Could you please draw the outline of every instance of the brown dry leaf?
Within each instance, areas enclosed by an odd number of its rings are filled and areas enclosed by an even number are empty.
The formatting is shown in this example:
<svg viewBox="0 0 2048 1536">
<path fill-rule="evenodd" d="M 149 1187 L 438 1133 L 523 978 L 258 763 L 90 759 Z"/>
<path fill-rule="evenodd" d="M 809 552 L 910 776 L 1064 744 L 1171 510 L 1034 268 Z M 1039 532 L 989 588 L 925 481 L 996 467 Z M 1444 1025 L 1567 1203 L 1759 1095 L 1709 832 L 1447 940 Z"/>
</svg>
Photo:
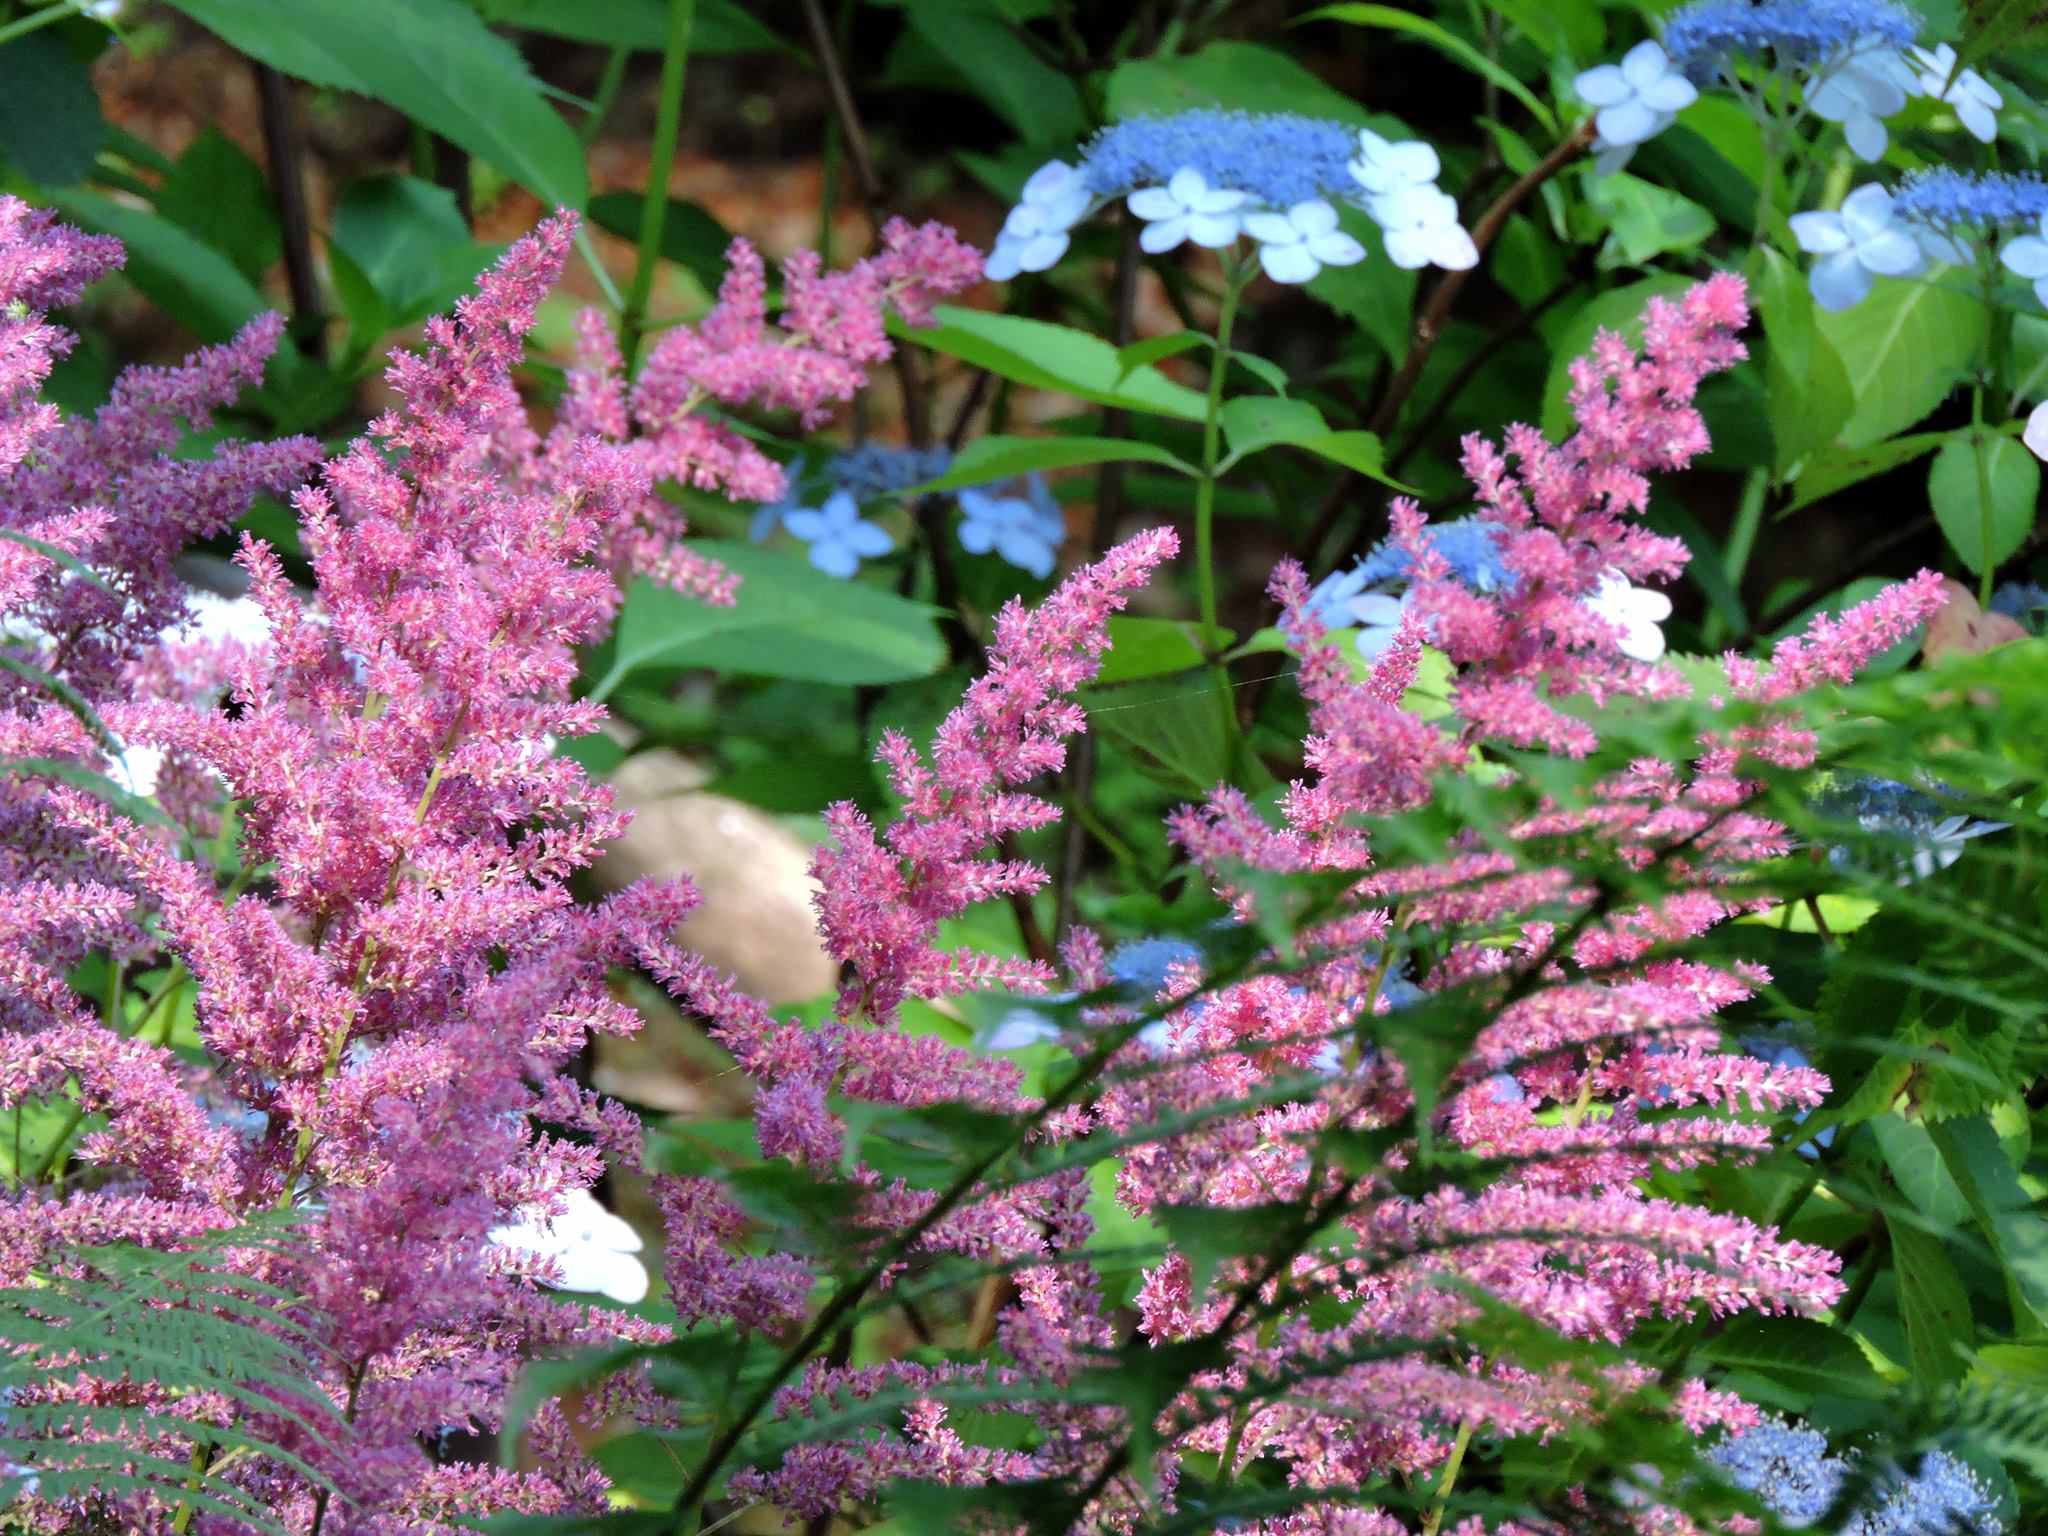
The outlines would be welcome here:
<svg viewBox="0 0 2048 1536">
<path fill-rule="evenodd" d="M 2027 638 L 2027 631 L 2017 620 L 2007 615 L 1983 610 L 1972 592 L 1958 581 L 1948 577 L 1943 584 L 1948 600 L 1929 622 L 1923 644 L 1923 654 L 1931 662 L 1946 654 L 1979 654 L 2012 641 Z"/>
</svg>

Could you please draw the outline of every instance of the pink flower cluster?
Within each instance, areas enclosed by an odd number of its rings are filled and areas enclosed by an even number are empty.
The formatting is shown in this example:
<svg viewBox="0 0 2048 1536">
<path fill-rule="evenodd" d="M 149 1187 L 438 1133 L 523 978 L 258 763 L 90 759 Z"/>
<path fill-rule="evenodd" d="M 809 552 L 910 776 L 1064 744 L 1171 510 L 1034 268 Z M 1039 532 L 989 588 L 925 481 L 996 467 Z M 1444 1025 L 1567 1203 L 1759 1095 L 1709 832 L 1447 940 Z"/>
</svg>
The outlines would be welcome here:
<svg viewBox="0 0 2048 1536">
<path fill-rule="evenodd" d="M 898 218 L 883 228 L 881 250 L 844 271 L 826 272 L 816 251 L 799 251 L 782 266 L 784 308 L 779 335 L 768 326 L 766 266 L 746 240 L 734 240 L 716 305 L 699 323 L 673 327 L 654 345 L 629 393 L 618 381 L 619 358 L 600 317 L 584 317 L 584 352 L 572 377 L 572 408 L 577 429 L 623 439 L 629 417 L 640 429 L 638 444 L 655 475 L 748 501 L 773 502 L 785 493 L 784 471 L 736 430 L 701 413 L 708 403 L 795 411 L 806 428 L 817 428 L 866 384 L 869 370 L 893 354 L 885 323 L 892 313 L 911 326 L 932 324 L 934 301 L 969 287 L 981 277 L 981 256 L 942 224 L 912 226 Z"/>
</svg>

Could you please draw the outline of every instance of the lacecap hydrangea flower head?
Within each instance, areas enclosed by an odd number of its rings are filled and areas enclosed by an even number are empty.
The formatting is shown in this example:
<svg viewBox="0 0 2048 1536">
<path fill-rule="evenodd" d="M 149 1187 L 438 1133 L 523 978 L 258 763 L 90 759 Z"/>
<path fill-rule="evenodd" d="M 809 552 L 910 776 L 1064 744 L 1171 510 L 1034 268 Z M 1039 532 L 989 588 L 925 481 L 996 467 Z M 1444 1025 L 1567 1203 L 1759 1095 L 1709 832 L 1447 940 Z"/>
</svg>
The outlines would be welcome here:
<svg viewBox="0 0 2048 1536">
<path fill-rule="evenodd" d="M 1074 227 L 1095 210 L 1119 198 L 1141 222 L 1140 244 L 1155 255 L 1187 243 L 1218 250 L 1248 240 L 1266 274 L 1279 283 L 1305 283 L 1327 266 L 1350 266 L 1366 259 L 1365 247 L 1340 228 L 1339 206 L 1362 208 L 1380 227 L 1389 259 L 1404 267 L 1470 268 L 1479 256 L 1459 221 L 1455 200 L 1437 186 L 1440 164 L 1434 150 L 1420 141 L 1390 141 L 1369 129 L 1296 114 L 1198 109 L 1176 114 L 1130 118 L 1107 127 L 1082 149 L 1078 164 L 1052 161 L 1033 173 L 1000 233 L 985 270 L 998 280 L 1049 269 L 1066 253 Z"/>
</svg>

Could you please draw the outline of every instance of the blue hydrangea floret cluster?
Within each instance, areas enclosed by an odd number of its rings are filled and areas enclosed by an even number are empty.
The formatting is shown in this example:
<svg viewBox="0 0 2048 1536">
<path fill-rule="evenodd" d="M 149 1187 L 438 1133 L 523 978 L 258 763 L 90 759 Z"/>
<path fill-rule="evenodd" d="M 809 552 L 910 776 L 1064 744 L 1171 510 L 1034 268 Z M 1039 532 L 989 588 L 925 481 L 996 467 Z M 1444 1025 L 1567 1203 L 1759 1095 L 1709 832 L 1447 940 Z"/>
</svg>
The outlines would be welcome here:
<svg viewBox="0 0 2048 1536">
<path fill-rule="evenodd" d="M 1807 1426 L 1768 1417 L 1745 1432 L 1724 1438 L 1706 1454 L 1732 1485 L 1755 1496 L 1792 1528 L 1814 1527 L 1836 1503 L 1852 1470 L 1851 1459 L 1831 1454 L 1824 1436 Z M 1965 1463 L 1943 1450 L 1930 1451 L 1909 1476 L 1903 1468 L 1891 1467 L 1875 1480 L 1874 1503 L 1856 1512 L 1841 1528 L 1842 1536 L 2000 1536 L 2004 1529 L 1993 1494 Z"/>
<path fill-rule="evenodd" d="M 1940 230 L 1985 229 L 1996 225 L 2037 224 L 2048 211 L 2048 180 L 2029 172 L 1967 172 L 1939 165 L 1912 172 L 1902 180 L 1892 202 L 1897 217 Z"/>
<path fill-rule="evenodd" d="M 1077 165 L 1053 160 L 1032 174 L 1001 229 L 985 270 L 998 281 L 1049 269 L 1066 254 L 1075 227 L 1093 211 L 1120 197 L 1141 221 L 1140 245 L 1155 255 L 1188 244 L 1218 250 L 1249 241 L 1266 276 L 1283 283 L 1306 283 L 1326 267 L 1352 266 L 1366 258 L 1366 247 L 1341 227 L 1338 204 L 1360 208 L 1380 226 L 1389 260 L 1408 269 L 1431 265 L 1459 271 L 1477 264 L 1478 250 L 1459 220 L 1456 202 L 1436 184 L 1442 168 L 1435 150 L 1421 141 L 1396 141 L 1340 122 L 1294 114 L 1197 109 L 1177 114 L 1136 117 L 1108 126 L 1083 148 Z"/>
<path fill-rule="evenodd" d="M 1901 52 L 1914 42 L 1920 19 L 1905 6 L 1889 0 L 1696 0 L 1667 16 L 1662 42 L 1676 65 L 1694 79 L 1709 79 L 1729 56 L 1772 56 L 1777 60 L 1805 64 L 1819 63 L 1875 41 Z"/>
</svg>

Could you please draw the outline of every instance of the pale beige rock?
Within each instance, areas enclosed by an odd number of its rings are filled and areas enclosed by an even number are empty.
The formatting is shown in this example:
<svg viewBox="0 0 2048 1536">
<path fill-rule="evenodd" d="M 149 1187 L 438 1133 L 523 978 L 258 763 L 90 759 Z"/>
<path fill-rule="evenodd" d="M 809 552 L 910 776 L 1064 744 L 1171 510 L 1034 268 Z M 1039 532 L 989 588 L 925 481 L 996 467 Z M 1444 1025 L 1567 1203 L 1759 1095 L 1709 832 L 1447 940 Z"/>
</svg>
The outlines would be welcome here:
<svg viewBox="0 0 2048 1536">
<path fill-rule="evenodd" d="M 625 836 L 609 848 L 594 872 L 601 886 L 614 890 L 643 878 L 688 875 L 703 893 L 703 903 L 680 929 L 680 941 L 771 1005 L 785 1005 L 817 996 L 834 988 L 838 972 L 817 935 L 811 901 L 810 848 L 769 815 L 741 802 L 703 790 L 705 771 L 673 752 L 656 749 L 635 754 L 611 777 L 622 803 L 636 814 Z"/>
</svg>

